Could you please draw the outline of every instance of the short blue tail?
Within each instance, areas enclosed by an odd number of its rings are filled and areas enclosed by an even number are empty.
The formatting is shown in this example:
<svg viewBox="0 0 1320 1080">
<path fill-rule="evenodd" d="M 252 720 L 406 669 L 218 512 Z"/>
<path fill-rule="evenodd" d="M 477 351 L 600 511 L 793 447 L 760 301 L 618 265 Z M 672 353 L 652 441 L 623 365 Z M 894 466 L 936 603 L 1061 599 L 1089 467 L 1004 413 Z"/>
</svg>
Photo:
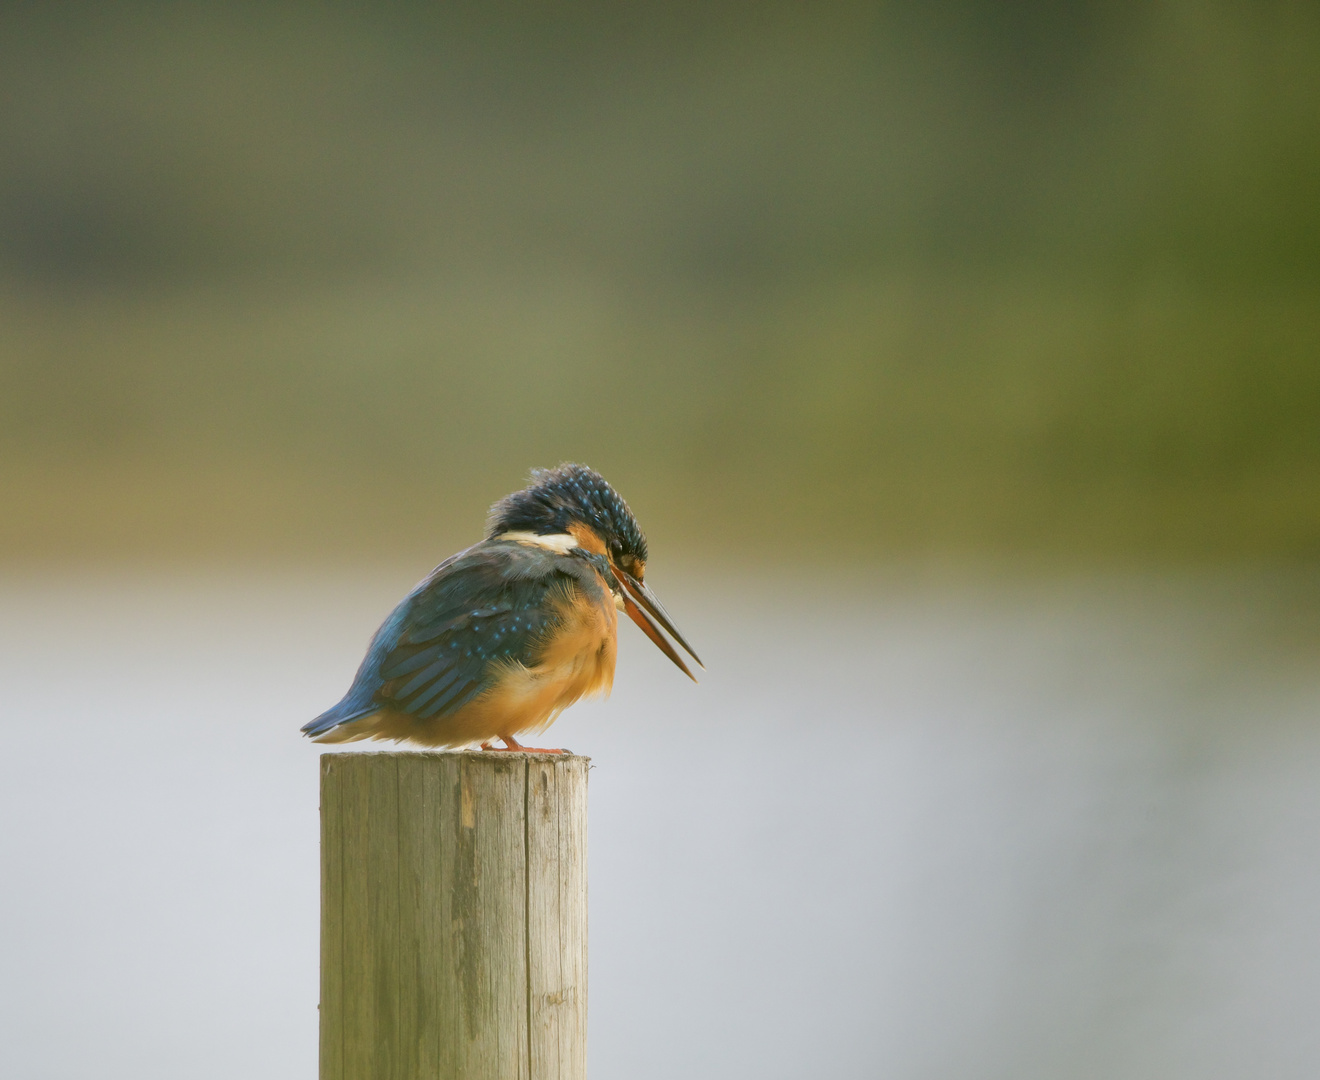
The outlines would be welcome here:
<svg viewBox="0 0 1320 1080">
<path fill-rule="evenodd" d="M 344 699 L 312 720 L 300 729 L 302 733 L 310 737 L 319 736 L 339 725 L 374 712 L 380 706 L 369 700 L 362 702 L 358 696 L 351 692 Z"/>
</svg>

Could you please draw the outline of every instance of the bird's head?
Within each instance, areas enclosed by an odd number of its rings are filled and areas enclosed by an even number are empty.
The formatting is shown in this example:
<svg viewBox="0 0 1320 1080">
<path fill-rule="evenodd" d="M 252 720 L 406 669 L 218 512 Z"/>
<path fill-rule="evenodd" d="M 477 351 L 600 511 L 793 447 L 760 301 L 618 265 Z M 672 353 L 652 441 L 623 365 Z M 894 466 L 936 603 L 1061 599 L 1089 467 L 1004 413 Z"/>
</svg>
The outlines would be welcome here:
<svg viewBox="0 0 1320 1080">
<path fill-rule="evenodd" d="M 626 501 L 598 472 L 584 465 L 567 463 L 553 469 L 532 471 L 530 485 L 501 499 L 491 508 L 487 529 L 488 536 L 522 540 L 569 554 L 581 556 L 597 564 L 612 585 L 620 606 L 685 673 L 694 677 L 660 630 L 662 626 L 698 663 L 702 664 L 651 590 L 644 583 L 648 543 Z"/>
</svg>

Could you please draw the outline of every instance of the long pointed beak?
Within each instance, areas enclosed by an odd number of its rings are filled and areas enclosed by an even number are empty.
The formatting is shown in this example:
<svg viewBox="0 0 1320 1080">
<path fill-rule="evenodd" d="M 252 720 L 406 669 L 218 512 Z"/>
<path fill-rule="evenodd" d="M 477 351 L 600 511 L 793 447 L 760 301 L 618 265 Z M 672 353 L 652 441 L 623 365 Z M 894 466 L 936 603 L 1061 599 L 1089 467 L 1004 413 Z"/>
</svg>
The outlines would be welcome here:
<svg viewBox="0 0 1320 1080">
<path fill-rule="evenodd" d="M 622 596 L 626 613 L 661 650 L 686 674 L 696 682 L 696 678 L 661 630 L 667 631 L 704 670 L 704 665 L 678 629 L 663 606 L 648 587 L 616 567 L 611 567 L 622 588 Z"/>
</svg>

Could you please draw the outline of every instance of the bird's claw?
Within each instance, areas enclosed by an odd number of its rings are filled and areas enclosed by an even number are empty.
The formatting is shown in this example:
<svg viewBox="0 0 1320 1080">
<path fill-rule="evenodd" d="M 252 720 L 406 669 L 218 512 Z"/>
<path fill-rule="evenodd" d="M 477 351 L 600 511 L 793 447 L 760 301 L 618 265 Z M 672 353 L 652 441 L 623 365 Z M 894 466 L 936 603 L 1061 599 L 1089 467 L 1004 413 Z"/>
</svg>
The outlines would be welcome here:
<svg viewBox="0 0 1320 1080">
<path fill-rule="evenodd" d="M 525 746 L 519 743 L 513 738 L 509 736 L 498 736 L 506 744 L 502 747 L 492 745 L 492 740 L 488 740 L 480 744 L 480 749 L 484 751 L 509 752 L 519 752 L 549 754 L 566 754 L 572 752 L 562 748 L 540 748 Z"/>
</svg>

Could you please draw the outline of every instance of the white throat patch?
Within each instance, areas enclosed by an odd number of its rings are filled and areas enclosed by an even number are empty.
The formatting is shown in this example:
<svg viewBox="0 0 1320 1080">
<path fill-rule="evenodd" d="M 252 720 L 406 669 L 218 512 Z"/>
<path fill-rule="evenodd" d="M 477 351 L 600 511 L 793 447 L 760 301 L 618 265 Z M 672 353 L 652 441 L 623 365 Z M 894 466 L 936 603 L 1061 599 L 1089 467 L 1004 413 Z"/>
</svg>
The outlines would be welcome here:
<svg viewBox="0 0 1320 1080">
<path fill-rule="evenodd" d="M 568 533 L 541 535 L 528 531 L 509 531 L 497 535 L 495 539 L 514 541 L 525 546 L 536 547 L 551 551 L 560 554 L 565 554 L 569 551 L 579 546 L 577 539 Z"/>
</svg>

